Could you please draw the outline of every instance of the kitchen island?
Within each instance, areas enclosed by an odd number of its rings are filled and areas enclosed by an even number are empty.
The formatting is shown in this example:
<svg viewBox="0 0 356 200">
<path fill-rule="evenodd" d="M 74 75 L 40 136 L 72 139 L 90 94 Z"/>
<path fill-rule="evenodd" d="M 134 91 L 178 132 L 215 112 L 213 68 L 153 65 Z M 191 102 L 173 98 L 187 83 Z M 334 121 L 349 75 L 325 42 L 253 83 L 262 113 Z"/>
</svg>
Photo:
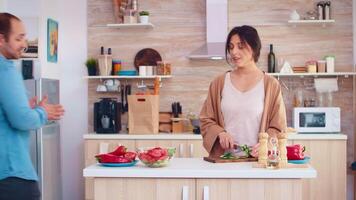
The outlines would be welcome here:
<svg viewBox="0 0 356 200">
<path fill-rule="evenodd" d="M 325 200 L 346 199 L 346 152 L 347 136 L 341 133 L 337 134 L 290 134 L 288 137 L 288 144 L 301 144 L 306 146 L 306 155 L 311 157 L 310 163 L 319 175 L 313 179 L 307 179 L 303 180 L 303 200 L 310 200 L 321 199 Z M 139 135 L 117 134 L 84 134 L 85 144 L 85 166 L 87 167 L 96 163 L 95 155 L 112 151 L 120 144 L 125 145 L 130 150 L 134 150 L 139 147 L 150 147 L 154 146 L 169 147 L 176 147 L 177 151 L 174 157 L 191 158 L 200 158 L 208 155 L 203 147 L 201 135 L 187 134 L 159 134 Z M 94 200 L 94 182 L 92 177 L 85 177 L 85 200 Z"/>
<path fill-rule="evenodd" d="M 145 166 L 140 162 L 135 166 L 131 167 L 104 167 L 97 164 L 89 166 L 83 170 L 84 177 L 89 177 L 94 178 L 94 200 L 126 199 L 135 200 L 143 199 L 148 200 L 168 199 L 172 200 L 179 199 L 189 200 L 200 199 L 208 200 L 251 199 L 269 199 L 273 200 L 284 199 L 291 199 L 295 200 L 302 199 L 302 183 L 303 179 L 315 178 L 317 174 L 316 170 L 311 167 L 305 168 L 295 168 L 274 170 L 270 169 L 253 168 L 254 162 L 228 163 L 210 163 L 205 161 L 201 158 L 173 158 L 167 167 L 159 168 L 149 168 Z"/>
</svg>

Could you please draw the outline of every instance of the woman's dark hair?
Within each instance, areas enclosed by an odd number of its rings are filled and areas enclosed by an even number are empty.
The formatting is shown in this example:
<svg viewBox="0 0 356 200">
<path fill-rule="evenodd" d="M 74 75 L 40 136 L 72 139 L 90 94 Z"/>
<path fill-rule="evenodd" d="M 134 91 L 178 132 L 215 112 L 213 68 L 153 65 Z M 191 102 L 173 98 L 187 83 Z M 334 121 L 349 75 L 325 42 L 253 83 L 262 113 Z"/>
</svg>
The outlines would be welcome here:
<svg viewBox="0 0 356 200">
<path fill-rule="evenodd" d="M 242 43 L 246 43 L 251 47 L 253 54 L 253 58 L 256 63 L 259 59 L 261 47 L 261 42 L 258 34 L 256 29 L 250 26 L 244 25 L 245 26 L 241 26 L 235 27 L 233 28 L 228 35 L 225 48 L 225 54 L 227 62 L 229 63 L 228 56 L 227 56 L 230 52 L 230 48 L 229 48 L 232 36 L 237 35 L 238 35 Z"/>
<path fill-rule="evenodd" d="M 11 20 L 13 20 L 22 21 L 19 18 L 9 13 L 0 13 L 0 34 L 4 35 L 6 41 L 7 40 L 8 40 L 9 35 L 11 31 Z"/>
</svg>

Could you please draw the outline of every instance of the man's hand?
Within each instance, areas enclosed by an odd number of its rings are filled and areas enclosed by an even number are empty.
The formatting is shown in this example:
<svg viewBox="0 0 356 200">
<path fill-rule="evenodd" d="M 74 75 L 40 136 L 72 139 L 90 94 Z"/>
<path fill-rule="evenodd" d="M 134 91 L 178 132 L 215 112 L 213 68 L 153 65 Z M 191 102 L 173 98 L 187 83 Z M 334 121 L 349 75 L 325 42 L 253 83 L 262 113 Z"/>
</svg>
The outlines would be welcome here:
<svg viewBox="0 0 356 200">
<path fill-rule="evenodd" d="M 49 104 L 47 103 L 48 99 L 48 96 L 44 96 L 42 100 L 40 101 L 38 105 L 42 107 L 46 111 L 48 120 L 58 120 L 62 118 L 60 117 L 64 115 L 64 110 L 62 105 L 58 104 Z"/>
<path fill-rule="evenodd" d="M 34 109 L 37 105 L 37 96 L 32 97 L 29 101 L 29 105 L 31 109 Z"/>
</svg>

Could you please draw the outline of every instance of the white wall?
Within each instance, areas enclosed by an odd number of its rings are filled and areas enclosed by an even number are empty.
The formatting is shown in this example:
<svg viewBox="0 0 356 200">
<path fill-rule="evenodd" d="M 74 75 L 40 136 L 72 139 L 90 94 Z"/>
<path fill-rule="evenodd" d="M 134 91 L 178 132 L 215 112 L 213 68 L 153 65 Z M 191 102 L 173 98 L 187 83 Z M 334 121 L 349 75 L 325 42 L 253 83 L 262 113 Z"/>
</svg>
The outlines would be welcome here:
<svg viewBox="0 0 356 200">
<path fill-rule="evenodd" d="M 26 29 L 27 34 L 27 38 L 30 40 L 34 40 L 38 38 L 39 34 L 39 0 L 0 0 L 0 11 L 1 9 L 1 3 L 4 9 L 2 10 L 8 12 L 17 16 L 24 22 Z"/>
<path fill-rule="evenodd" d="M 7 0 L 0 0 L 0 12 L 3 12 L 7 10 L 6 1 Z"/>
<path fill-rule="evenodd" d="M 63 1 L 57 0 L 39 0 L 39 58 L 41 65 L 41 77 L 45 78 L 60 79 L 61 73 L 61 67 L 63 66 L 62 59 L 59 59 L 60 55 L 62 52 L 58 49 L 58 61 L 59 62 L 55 63 L 47 62 L 47 19 L 50 18 L 58 22 L 59 22 L 59 31 L 61 31 L 61 23 L 59 19 L 60 14 L 59 11 L 59 4 L 62 4 Z M 58 48 L 63 44 L 63 42 L 60 33 L 58 39 Z"/>
<path fill-rule="evenodd" d="M 86 0 L 62 0 L 59 4 L 58 10 L 60 10 L 59 17 L 59 38 L 61 42 L 59 48 L 59 58 L 61 62 L 60 66 L 61 74 L 61 102 L 66 111 L 62 120 L 61 133 L 62 150 L 63 192 L 63 200 L 80 200 L 84 199 L 84 180 L 82 174 L 82 170 L 84 166 L 84 155 L 83 134 L 87 133 L 87 121 L 88 117 L 87 104 L 88 99 L 87 88 L 87 81 L 82 77 L 87 74 L 84 64 L 87 57 L 87 39 Z"/>
<path fill-rule="evenodd" d="M 353 44 L 354 60 L 354 68 L 356 68 L 355 64 L 356 66 L 356 0 L 353 0 Z"/>
<path fill-rule="evenodd" d="M 353 46 L 354 68 L 353 68 L 355 72 L 356 64 L 356 0 L 353 0 L 353 13 L 352 11 L 353 17 Z M 352 174 L 348 174 L 347 177 L 347 199 L 354 199 L 354 183 L 355 185 L 354 179 L 354 175 Z M 354 97 L 354 105 L 355 103 L 355 95 Z M 355 79 L 354 81 L 354 88 L 355 86 Z M 354 96 L 355 94 L 355 87 L 354 89 Z M 354 108 L 355 110 L 355 105 Z M 355 158 L 355 155 L 354 156 Z"/>
</svg>

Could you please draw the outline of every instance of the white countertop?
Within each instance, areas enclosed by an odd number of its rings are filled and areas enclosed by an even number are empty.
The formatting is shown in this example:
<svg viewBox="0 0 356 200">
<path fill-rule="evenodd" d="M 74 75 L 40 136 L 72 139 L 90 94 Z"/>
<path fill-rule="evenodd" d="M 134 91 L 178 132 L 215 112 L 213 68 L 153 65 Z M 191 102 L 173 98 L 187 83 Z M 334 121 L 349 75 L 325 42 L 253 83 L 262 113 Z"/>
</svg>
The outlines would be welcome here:
<svg viewBox="0 0 356 200">
<path fill-rule="evenodd" d="M 184 133 L 174 134 L 162 133 L 156 134 L 134 135 L 130 135 L 126 133 L 114 134 L 101 134 L 89 133 L 91 134 L 87 134 L 83 135 L 84 139 L 123 139 L 128 140 L 132 139 L 132 140 L 136 139 L 147 140 L 177 140 L 181 139 L 194 140 L 201 140 L 202 136 L 200 134 Z M 295 140 L 347 140 L 347 135 L 341 134 L 342 133 L 328 134 L 324 134 L 320 133 L 318 134 L 290 134 L 288 135 L 288 139 Z"/>
<path fill-rule="evenodd" d="M 125 178 L 129 177 L 144 178 L 264 178 L 268 179 L 273 178 L 285 179 L 290 178 L 315 178 L 317 174 L 316 170 L 311 167 L 307 168 L 279 169 L 278 170 L 257 168 L 252 168 L 253 162 L 225 163 L 210 163 L 205 161 L 201 158 L 173 158 L 168 166 L 160 168 L 150 168 L 145 166 L 139 161 L 136 166 L 130 167 L 105 167 L 95 164 L 85 168 L 83 172 L 84 177 L 114 177 Z"/>
</svg>

